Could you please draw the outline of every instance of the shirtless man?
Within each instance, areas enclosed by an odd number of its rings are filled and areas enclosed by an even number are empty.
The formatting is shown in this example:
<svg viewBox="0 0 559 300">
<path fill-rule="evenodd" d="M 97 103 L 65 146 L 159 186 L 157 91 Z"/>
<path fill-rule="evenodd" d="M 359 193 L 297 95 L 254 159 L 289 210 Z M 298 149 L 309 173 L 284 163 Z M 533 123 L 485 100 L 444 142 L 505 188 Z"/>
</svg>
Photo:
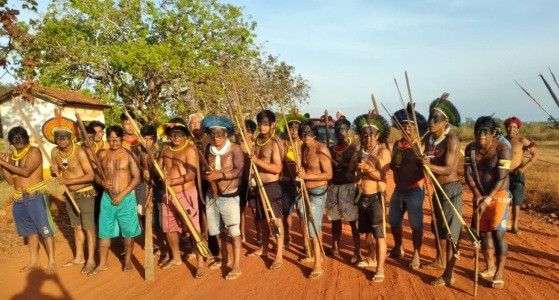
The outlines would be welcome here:
<svg viewBox="0 0 559 300">
<path fill-rule="evenodd" d="M 208 228 L 210 236 L 216 236 L 221 233 L 221 239 L 222 261 L 217 260 L 214 264 L 223 266 L 228 264 L 228 257 L 226 241 L 228 236 L 232 238 L 233 253 L 234 259 L 232 269 L 226 276 L 227 281 L 236 279 L 241 275 L 240 260 L 241 243 L 240 222 L 240 211 L 239 184 L 244 165 L 244 155 L 240 147 L 236 144 L 229 141 L 228 138 L 233 132 L 233 125 L 230 120 L 217 116 L 208 116 L 202 122 L 202 126 L 211 138 L 212 142 L 206 155 L 211 170 L 205 170 L 204 176 L 207 181 L 216 183 L 218 192 L 216 199 L 211 199 L 214 197 L 210 191 L 206 196 L 208 223 Z"/>
<path fill-rule="evenodd" d="M 82 274 L 87 274 L 95 268 L 95 258 L 94 260 L 96 241 L 94 212 L 96 192 L 93 185 L 94 177 L 94 173 L 84 150 L 81 146 L 75 143 L 76 137 L 80 135 L 77 129 L 77 125 L 71 126 L 65 126 L 60 124 L 52 129 L 54 135 L 48 132 L 43 132 L 49 141 L 58 145 L 51 152 L 51 159 L 53 163 L 50 169 L 52 174 L 57 178 L 58 182 L 67 186 L 82 213 L 78 214 L 68 198 L 66 202 L 66 206 L 70 219 L 71 226 L 74 230 L 74 240 L 76 252 L 74 258 L 62 266 L 67 267 L 86 264 L 81 271 Z M 87 251 L 88 251 L 87 262 L 84 258 L 84 243 L 87 239 Z M 56 122 L 56 119 L 52 119 L 45 124 L 49 122 Z M 43 126 L 43 129 L 48 128 L 49 126 Z"/>
<path fill-rule="evenodd" d="M 339 256 L 339 252 L 342 230 L 342 217 L 349 223 L 351 227 L 354 246 L 354 254 L 351 260 L 352 264 L 358 263 L 361 259 L 360 254 L 360 239 L 357 227 L 358 208 L 354 203 L 356 191 L 356 186 L 352 176 L 348 172 L 351 159 L 358 150 L 357 145 L 348 135 L 351 124 L 343 115 L 340 115 L 334 126 L 335 133 L 337 138 L 337 143 L 329 148 L 332 158 L 332 167 L 333 171 L 332 184 L 327 194 L 327 200 L 326 207 L 328 219 L 332 220 L 332 229 L 333 243 L 330 255 Z"/>
<path fill-rule="evenodd" d="M 386 181 L 386 175 L 390 168 L 391 155 L 390 150 L 380 146 L 388 137 L 390 133 L 390 127 L 385 119 L 379 115 L 372 116 L 370 119 L 368 115 L 364 114 L 356 118 L 353 123 L 356 130 L 359 134 L 361 143 L 360 149 L 353 156 L 348 169 L 348 175 L 358 173 L 360 178 L 362 193 L 357 203 L 358 209 L 358 223 L 359 232 L 363 234 L 373 233 L 372 234 L 376 242 L 376 250 L 374 243 L 369 243 L 369 256 L 366 258 L 368 266 L 377 266 L 376 272 L 372 280 L 379 283 L 384 281 L 384 265 L 387 250 L 386 239 L 385 201 L 387 184 Z M 371 256 L 376 253 L 375 257 Z"/>
<path fill-rule="evenodd" d="M 510 189 L 513 197 L 512 214 L 512 221 L 511 232 L 515 234 L 520 234 L 518 227 L 518 223 L 520 212 L 520 207 L 522 206 L 524 198 L 525 174 L 527 168 L 533 164 L 538 159 L 538 154 L 535 145 L 535 143 L 522 136 L 518 135 L 519 128 L 522 126 L 521 120 L 516 117 L 512 117 L 505 120 L 504 124 L 507 132 L 506 138 L 510 141 L 512 149 L 512 155 L 509 178 L 510 178 Z M 523 158 L 525 150 L 529 152 L 530 158 L 525 162 Z"/>
<path fill-rule="evenodd" d="M 291 240 L 290 230 L 292 225 L 293 214 L 292 214 L 294 205 L 298 196 L 300 195 L 300 184 L 296 182 L 297 168 L 295 158 L 300 159 L 300 149 L 302 142 L 299 136 L 298 132 L 301 122 L 308 120 L 302 115 L 298 114 L 294 111 L 292 114 L 286 115 L 287 125 L 284 124 L 283 118 L 279 122 L 281 129 L 287 136 L 287 129 L 295 145 L 292 145 L 288 135 L 285 139 L 284 146 L 286 151 L 283 160 L 280 184 L 282 188 L 283 225 L 285 230 L 284 239 L 284 248 L 288 251 Z M 309 239 L 304 220 L 300 215 L 300 223 L 303 233 L 304 240 L 307 241 Z M 310 257 L 310 248 L 306 246 L 309 244 L 305 242 L 305 250 Z"/>
<path fill-rule="evenodd" d="M 88 127 L 89 127 L 93 128 L 95 132 L 94 137 L 94 144 L 95 152 L 97 152 L 102 149 L 107 149 L 109 148 L 109 144 L 103 139 L 105 135 L 104 131 L 105 127 L 105 125 L 101 122 L 96 120 L 89 122 Z"/>
<path fill-rule="evenodd" d="M 511 164 L 511 148 L 505 143 L 498 140 L 496 136 L 497 123 L 490 116 L 479 117 L 474 127 L 475 142 L 470 143 L 466 148 L 465 155 L 465 175 L 466 181 L 474 196 L 474 205 L 480 216 L 479 228 L 482 239 L 482 249 L 487 261 L 487 269 L 479 274 L 484 278 L 493 278 L 492 288 L 504 288 L 503 273 L 508 248 L 505 237 L 508 215 L 508 208 L 511 198 L 511 194 L 508 190 L 509 184 L 509 171 Z"/>
<path fill-rule="evenodd" d="M 98 235 L 100 240 L 99 242 L 100 260 L 98 266 L 88 275 L 94 275 L 107 269 L 108 268 L 107 259 L 112 238 L 119 236 L 119 231 L 124 239 L 125 253 L 123 271 L 127 272 L 133 269 L 131 261 L 133 246 L 133 238 L 141 234 L 141 230 L 136 212 L 136 200 L 134 191 L 134 187 L 139 184 L 141 176 L 137 161 L 132 152 L 123 147 L 124 130 L 120 126 L 116 125 L 108 128 L 106 132 L 107 140 L 110 146 L 109 150 L 101 150 L 98 155 L 101 166 L 106 177 L 105 181 L 101 181 L 96 175 L 96 180 L 103 185 L 105 190 L 102 197 L 100 210 Z"/>
<path fill-rule="evenodd" d="M 188 130 L 186 126 L 186 122 L 180 117 L 176 117 L 171 119 L 165 128 L 165 133 L 171 140 L 171 144 L 163 149 L 160 158 L 163 168 L 167 171 L 165 184 L 171 187 L 176 194 L 181 206 L 188 214 L 194 226 L 198 232 L 200 232 L 198 206 L 198 196 L 196 188 L 196 167 L 198 164 L 198 159 L 195 146 L 187 141 Z M 162 220 L 163 230 L 166 234 L 168 243 L 171 250 L 172 259 L 162 266 L 162 270 L 182 264 L 179 247 L 179 231 L 186 231 L 186 226 L 173 202 L 169 199 L 163 201 L 161 217 L 162 215 Z M 204 271 L 205 267 L 203 257 L 196 251 L 197 263 L 197 269 L 195 278 L 199 279 L 204 277 Z"/>
<path fill-rule="evenodd" d="M 276 255 L 270 269 L 280 269 L 283 265 L 283 258 L 284 230 L 282 220 L 282 205 L 283 197 L 281 187 L 279 183 L 280 174 L 282 169 L 282 162 L 283 150 L 280 139 L 275 133 L 276 120 L 274 113 L 268 110 L 264 110 L 257 114 L 257 121 L 259 133 L 256 139 L 256 145 L 252 162 L 256 165 L 272 210 L 276 219 L 275 221 L 282 235 L 276 239 L 277 243 Z M 262 226 L 263 232 L 263 238 L 261 246 L 257 251 L 247 254 L 247 256 L 260 256 L 267 257 L 268 253 L 268 247 L 270 239 L 274 233 L 269 231 L 269 226 Z M 266 219 L 267 209 L 263 207 L 262 200 L 258 199 L 256 202 L 256 219 L 264 223 Z"/>
<path fill-rule="evenodd" d="M 332 171 L 331 156 L 327 146 L 317 141 L 318 129 L 313 121 L 308 120 L 302 123 L 299 129 L 299 135 L 303 142 L 301 149 L 301 167 L 298 171 L 298 177 L 303 180 L 307 190 L 311 206 L 308 210 L 310 212 L 307 225 L 312 242 L 314 258 L 314 267 L 308 279 L 316 279 L 321 278 L 324 274 L 322 267 L 323 260 L 319 238 L 323 236 L 321 231 L 323 211 L 326 204 L 326 195 L 328 187 L 328 182 L 332 177 Z M 310 216 L 312 213 L 318 230 L 314 230 Z M 305 213 L 302 210 L 303 206 L 300 202 L 298 205 L 300 217 Z M 299 197 L 298 201 L 305 201 Z"/>
<path fill-rule="evenodd" d="M 394 180 L 396 186 L 391 198 L 388 219 L 391 226 L 391 231 L 395 241 L 395 245 L 389 255 L 391 257 L 401 257 L 405 254 L 402 242 L 402 222 L 404 214 L 408 212 L 409 223 L 412 230 L 412 238 L 414 250 L 412 260 L 408 266 L 413 269 L 420 268 L 420 250 L 422 245 L 423 229 L 423 204 L 425 196 L 424 187 L 424 175 L 421 158 L 417 156 L 411 145 L 404 137 L 394 143 L 391 164 L 391 169 L 393 170 Z M 401 125 L 408 136 L 414 137 L 417 131 L 415 122 L 407 119 L 412 115 L 402 109 L 394 113 L 394 117 Z M 427 121 L 422 115 L 416 112 L 416 117 L 418 121 L 420 130 L 419 131 L 420 137 L 427 129 Z"/>
<path fill-rule="evenodd" d="M 424 138 L 423 143 L 425 147 L 425 156 L 422 163 L 429 167 L 456 209 L 462 214 L 462 187 L 457 174 L 460 152 L 460 145 L 457 136 L 449 132 L 451 124 L 455 126 L 460 126 L 460 116 L 456 108 L 448 99 L 436 99 L 431 103 L 428 123 L 430 133 Z M 442 193 L 437 189 L 437 194 L 442 206 L 433 195 L 434 210 L 437 221 L 433 226 L 437 226 L 439 236 L 435 239 L 438 244 L 440 239 L 446 239 L 446 247 L 442 245 L 440 253 L 438 246 L 436 260 L 420 267 L 427 269 L 444 269 L 443 275 L 435 280 L 430 284 L 437 286 L 451 286 L 454 282 L 453 273 L 457 257 L 453 256 L 451 236 L 457 245 L 460 236 L 461 224 L 451 207 L 450 203 L 446 200 Z M 445 227 L 441 212 L 445 215 L 450 231 Z"/>
<path fill-rule="evenodd" d="M 54 244 L 55 227 L 49 209 L 49 199 L 43 177 L 42 162 L 42 154 L 38 148 L 30 146 L 28 133 L 22 126 L 15 126 L 8 132 L 8 141 L 14 148 L 14 152 L 9 156 L 4 153 L 0 154 L 0 165 L 3 177 L 9 185 L 14 185 L 15 193 L 14 192 L 13 214 L 17 230 L 19 236 L 27 238 L 30 252 L 30 261 L 20 272 L 30 271 L 39 267 L 39 234 L 41 234 L 45 244 L 48 257 L 47 273 L 54 273 L 56 270 Z"/>
</svg>

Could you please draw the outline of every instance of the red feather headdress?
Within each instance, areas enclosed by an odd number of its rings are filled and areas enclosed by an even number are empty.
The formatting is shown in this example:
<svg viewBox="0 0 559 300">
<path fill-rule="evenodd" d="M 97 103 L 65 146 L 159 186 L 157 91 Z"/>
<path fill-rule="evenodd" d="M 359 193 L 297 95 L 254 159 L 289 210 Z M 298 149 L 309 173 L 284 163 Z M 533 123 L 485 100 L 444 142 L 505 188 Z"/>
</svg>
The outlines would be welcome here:
<svg viewBox="0 0 559 300">
<path fill-rule="evenodd" d="M 42 129 L 43 134 L 48 141 L 55 144 L 54 133 L 57 131 L 63 131 L 71 133 L 73 142 L 76 142 L 80 140 L 79 130 L 77 124 L 73 120 L 63 117 L 62 117 L 60 109 L 55 108 L 54 113 L 55 113 L 55 117 L 48 120 L 43 124 Z"/>
</svg>

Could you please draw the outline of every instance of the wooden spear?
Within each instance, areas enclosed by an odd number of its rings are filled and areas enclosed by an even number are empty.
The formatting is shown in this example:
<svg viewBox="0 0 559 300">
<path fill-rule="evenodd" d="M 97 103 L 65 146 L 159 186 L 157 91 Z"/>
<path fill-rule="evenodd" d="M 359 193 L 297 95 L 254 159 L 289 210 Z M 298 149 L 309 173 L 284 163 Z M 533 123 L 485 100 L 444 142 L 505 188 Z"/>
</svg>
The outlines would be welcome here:
<svg viewBox="0 0 559 300">
<path fill-rule="evenodd" d="M 546 87 L 550 93 L 553 99 L 558 106 L 559 108 L 559 100 L 548 83 L 547 82 L 545 78 L 544 78 L 542 74 L 539 74 L 539 75 L 543 81 Z"/>
<path fill-rule="evenodd" d="M 15 106 L 18 112 L 26 124 L 35 139 L 38 146 L 43 155 L 47 158 L 48 163 L 52 166 L 53 162 L 50 156 L 44 147 L 43 143 L 42 143 L 40 138 L 32 126 L 28 118 L 23 111 L 21 107 L 15 98 L 12 98 L 14 106 Z M 64 184 L 59 184 L 68 197 L 72 205 L 78 214 L 81 214 L 81 211 L 68 187 Z"/>
<path fill-rule="evenodd" d="M 540 102 L 534 97 L 525 89 L 515 80 L 515 83 L 531 98 L 549 117 L 554 121 L 557 126 L 559 126 L 559 121 L 558 121 L 550 114 L 548 110 L 544 108 Z"/>
</svg>

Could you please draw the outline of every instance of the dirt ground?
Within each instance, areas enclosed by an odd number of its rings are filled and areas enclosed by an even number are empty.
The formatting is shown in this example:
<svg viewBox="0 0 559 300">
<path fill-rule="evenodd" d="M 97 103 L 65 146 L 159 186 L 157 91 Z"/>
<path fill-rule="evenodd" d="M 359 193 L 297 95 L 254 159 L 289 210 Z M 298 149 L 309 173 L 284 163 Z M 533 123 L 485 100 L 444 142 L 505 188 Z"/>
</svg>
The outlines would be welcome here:
<svg viewBox="0 0 559 300">
<path fill-rule="evenodd" d="M 155 268 L 155 282 L 147 282 L 143 280 L 144 267 L 143 250 L 136 244 L 133 259 L 134 271 L 126 274 L 121 271 L 122 262 L 116 255 L 123 250 L 117 245 L 113 246 L 109 256 L 110 269 L 93 277 L 80 275 L 80 267 L 62 268 L 62 264 L 72 258 L 72 233 L 63 203 L 55 200 L 62 213 L 55 220 L 60 230 L 56 235 L 56 257 L 58 269 L 54 275 L 47 275 L 41 268 L 24 274 L 17 271 L 26 264 L 29 252 L 22 239 L 17 237 L 11 214 L 11 206 L 7 206 L 0 214 L 0 299 L 128 299 L 248 299 L 252 298 L 289 299 L 473 299 L 473 247 L 464 234 L 460 242 L 460 255 L 455 272 L 456 284 L 452 287 L 433 287 L 428 283 L 440 275 L 442 271 L 412 270 L 407 267 L 412 255 L 411 233 L 406 220 L 404 226 L 405 257 L 396 259 L 387 258 L 386 277 L 384 283 L 373 283 L 371 279 L 375 269 L 361 269 L 347 263 L 353 252 L 349 225 L 345 224 L 344 229 L 342 259 L 327 258 L 324 264 L 325 276 L 315 281 L 307 279 L 312 267 L 298 262 L 302 241 L 298 225 L 293 234 L 295 246 L 285 253 L 285 265 L 279 270 L 267 270 L 272 259 L 241 257 L 242 276 L 233 282 L 223 279 L 230 268 L 225 267 L 221 270 L 207 270 L 206 277 L 200 280 L 194 280 L 195 259 L 188 260 L 184 265 L 166 270 Z M 491 289 L 489 281 L 481 279 L 478 295 L 481 299 L 495 298 L 506 299 L 559 299 L 559 227 L 540 215 L 522 213 L 521 225 L 522 235 L 507 234 L 509 250 L 504 278 L 506 283 L 503 290 Z M 429 201 L 425 201 L 424 212 L 425 232 L 422 251 L 422 263 L 432 260 L 435 255 L 434 239 L 429 229 L 430 219 Z M 471 194 L 465 189 L 464 200 L 464 216 L 468 223 L 471 215 Z M 255 248 L 253 244 L 255 235 L 253 227 L 249 225 L 247 242 L 243 246 L 242 254 Z M 323 218 L 325 249 L 331 245 L 330 222 Z M 40 255 L 41 265 L 46 267 L 46 255 L 42 247 Z M 388 247 L 394 244 L 388 228 Z M 251 213 L 248 213 L 248 224 L 252 223 Z M 481 269 L 485 265 L 481 257 Z"/>
</svg>

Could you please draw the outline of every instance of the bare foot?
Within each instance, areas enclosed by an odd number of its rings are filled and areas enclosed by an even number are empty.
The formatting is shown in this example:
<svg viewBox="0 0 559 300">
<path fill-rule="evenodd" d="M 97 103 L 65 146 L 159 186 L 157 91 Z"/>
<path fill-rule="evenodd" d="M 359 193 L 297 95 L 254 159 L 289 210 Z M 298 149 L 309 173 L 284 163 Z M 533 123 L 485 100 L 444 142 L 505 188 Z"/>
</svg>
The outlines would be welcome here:
<svg viewBox="0 0 559 300">
<path fill-rule="evenodd" d="M 62 265 L 64 267 L 68 267 L 82 265 L 85 263 L 85 260 L 80 260 L 74 259 L 70 261 L 69 261 Z"/>
<path fill-rule="evenodd" d="M 26 272 L 39 268 L 38 264 L 29 264 L 25 266 L 18 271 L 22 272 Z"/>
<path fill-rule="evenodd" d="M 196 272 L 195 277 L 196 279 L 200 279 L 204 277 L 205 275 L 205 270 L 204 266 L 198 266 Z"/>
<path fill-rule="evenodd" d="M 53 261 L 53 263 L 49 263 L 45 269 L 45 273 L 48 274 L 54 274 L 56 271 L 56 265 Z"/>
<path fill-rule="evenodd" d="M 490 278 L 495 276 L 496 270 L 491 270 L 487 269 L 479 273 L 479 276 L 483 278 Z"/>
<path fill-rule="evenodd" d="M 133 270 L 134 269 L 132 265 L 130 264 L 125 264 L 122 269 L 123 272 L 129 272 Z"/>
<path fill-rule="evenodd" d="M 414 269 L 418 269 L 420 266 L 420 259 L 419 255 L 414 255 L 409 265 L 410 268 L 416 270 Z"/>
<path fill-rule="evenodd" d="M 92 272 L 95 268 L 95 264 L 93 263 L 91 264 L 87 264 L 82 268 L 81 273 L 82 274 L 88 274 Z"/>
<path fill-rule="evenodd" d="M 94 270 L 89 273 L 88 272 L 88 276 L 92 276 L 102 272 L 108 269 L 108 267 L 109 266 L 105 265 L 104 266 L 98 265 Z"/>
</svg>

